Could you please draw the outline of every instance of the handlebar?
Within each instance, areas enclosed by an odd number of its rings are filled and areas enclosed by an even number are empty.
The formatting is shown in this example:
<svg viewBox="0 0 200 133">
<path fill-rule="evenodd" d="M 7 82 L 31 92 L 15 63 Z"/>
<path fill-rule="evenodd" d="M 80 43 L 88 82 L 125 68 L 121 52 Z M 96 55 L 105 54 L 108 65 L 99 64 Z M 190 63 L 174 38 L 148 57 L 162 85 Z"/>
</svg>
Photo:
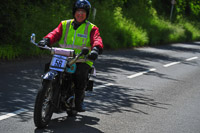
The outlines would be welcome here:
<svg viewBox="0 0 200 133">
<path fill-rule="evenodd" d="M 30 39 L 31 43 L 32 43 L 38 47 L 44 49 L 51 50 L 53 49 L 45 45 L 44 47 L 37 45 L 39 44 L 35 42 L 35 35 L 36 34 L 32 33 L 31 37 L 31 41 Z"/>
<path fill-rule="evenodd" d="M 38 43 L 35 42 L 35 35 L 36 34 L 32 33 L 30 42 L 40 48 L 50 50 L 51 52 L 51 54 L 55 54 L 62 55 L 69 57 L 74 57 L 68 64 L 68 66 L 70 66 L 77 62 L 80 57 L 80 56 L 85 55 L 87 55 L 89 53 L 89 49 L 85 47 L 83 48 L 80 54 L 76 55 L 75 56 L 75 51 L 70 49 L 59 48 L 53 47 L 49 47 L 45 45 L 43 48 L 43 46 L 39 46 Z M 90 61 L 87 59 L 79 59 L 85 61 Z"/>
</svg>

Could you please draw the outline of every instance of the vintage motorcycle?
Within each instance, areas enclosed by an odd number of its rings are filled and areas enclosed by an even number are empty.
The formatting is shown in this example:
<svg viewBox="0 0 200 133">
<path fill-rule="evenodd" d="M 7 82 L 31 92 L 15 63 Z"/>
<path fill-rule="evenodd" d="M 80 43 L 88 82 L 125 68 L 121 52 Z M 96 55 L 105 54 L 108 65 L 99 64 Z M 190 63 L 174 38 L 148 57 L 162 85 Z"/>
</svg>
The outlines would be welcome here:
<svg viewBox="0 0 200 133">
<path fill-rule="evenodd" d="M 50 50 L 53 55 L 49 68 L 46 73 L 42 76 L 42 86 L 38 93 L 36 97 L 34 109 L 34 122 L 36 127 L 39 128 L 43 128 L 47 126 L 50 121 L 53 114 L 54 113 L 61 113 L 65 111 L 68 115 L 69 116 L 75 116 L 77 115 L 77 111 L 75 109 L 75 98 L 73 77 L 73 73 L 75 73 L 76 69 L 76 62 L 79 62 L 87 59 L 88 58 L 83 59 L 79 59 L 80 56 L 86 56 L 89 52 L 88 48 L 83 48 L 80 54 L 76 55 L 74 50 L 53 47 L 51 48 L 47 46 L 43 47 L 39 46 L 35 41 L 35 34 L 33 33 L 31 37 L 31 43 L 35 44 L 36 46 L 41 48 L 44 49 Z M 86 90 L 91 92 L 93 89 L 93 82 L 94 81 L 90 80 L 91 75 L 93 75 L 95 71 L 94 66 L 93 69 L 92 67 L 88 76 L 88 82 Z"/>
</svg>

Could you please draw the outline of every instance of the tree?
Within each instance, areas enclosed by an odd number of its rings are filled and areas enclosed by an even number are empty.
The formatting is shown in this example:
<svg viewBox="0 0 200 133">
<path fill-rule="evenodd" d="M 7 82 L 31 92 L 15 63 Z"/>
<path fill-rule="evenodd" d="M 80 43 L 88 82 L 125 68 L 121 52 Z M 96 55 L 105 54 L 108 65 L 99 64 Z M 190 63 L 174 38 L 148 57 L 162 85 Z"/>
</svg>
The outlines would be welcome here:
<svg viewBox="0 0 200 133">
<path fill-rule="evenodd" d="M 178 18 L 179 17 L 186 17 L 194 20 L 198 20 L 198 19 L 200 16 L 200 1 L 198 0 L 176 0 L 177 2 L 176 9 Z"/>
</svg>

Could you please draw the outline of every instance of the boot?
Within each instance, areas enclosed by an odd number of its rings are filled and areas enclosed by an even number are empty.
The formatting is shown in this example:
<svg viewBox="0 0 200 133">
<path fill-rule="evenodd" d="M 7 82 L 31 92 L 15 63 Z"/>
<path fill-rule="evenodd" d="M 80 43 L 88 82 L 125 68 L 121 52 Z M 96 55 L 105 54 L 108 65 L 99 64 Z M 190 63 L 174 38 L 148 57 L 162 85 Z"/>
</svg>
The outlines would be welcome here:
<svg viewBox="0 0 200 133">
<path fill-rule="evenodd" d="M 84 91 L 80 90 L 76 90 L 75 97 L 75 107 L 78 112 L 85 112 L 86 111 L 85 108 L 83 101 L 84 99 L 84 94 L 85 96 Z"/>
</svg>

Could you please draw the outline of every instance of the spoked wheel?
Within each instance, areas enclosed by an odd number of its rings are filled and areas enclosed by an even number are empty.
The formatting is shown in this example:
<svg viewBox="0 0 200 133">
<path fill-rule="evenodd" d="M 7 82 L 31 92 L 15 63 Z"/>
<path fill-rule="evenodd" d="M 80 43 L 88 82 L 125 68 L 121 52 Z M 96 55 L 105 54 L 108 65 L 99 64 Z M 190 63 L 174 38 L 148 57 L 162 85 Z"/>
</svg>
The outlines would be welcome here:
<svg viewBox="0 0 200 133">
<path fill-rule="evenodd" d="M 53 112 L 52 98 L 53 94 L 52 81 L 48 81 L 44 80 L 43 83 L 41 90 L 38 92 L 35 103 L 34 112 L 34 122 L 36 127 L 39 128 L 44 128 L 48 124 L 51 119 Z"/>
</svg>

